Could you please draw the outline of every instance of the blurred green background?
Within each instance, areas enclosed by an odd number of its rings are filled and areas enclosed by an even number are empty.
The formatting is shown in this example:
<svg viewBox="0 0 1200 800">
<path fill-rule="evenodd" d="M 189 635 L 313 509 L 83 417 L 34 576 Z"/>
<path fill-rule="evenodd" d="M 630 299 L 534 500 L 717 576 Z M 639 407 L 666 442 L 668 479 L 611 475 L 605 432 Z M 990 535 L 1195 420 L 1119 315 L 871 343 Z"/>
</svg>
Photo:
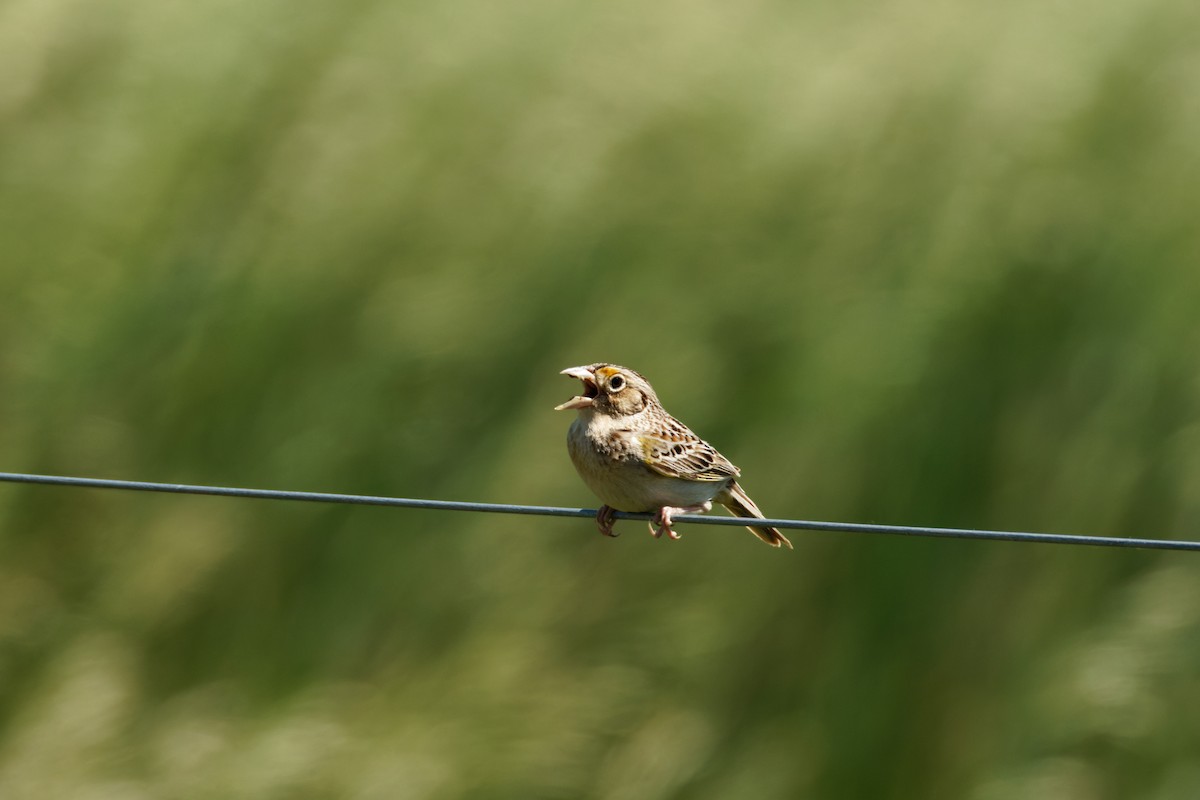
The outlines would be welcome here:
<svg viewBox="0 0 1200 800">
<path fill-rule="evenodd" d="M 0 470 L 534 504 L 595 506 L 564 452 L 569 415 L 550 411 L 576 389 L 558 369 L 605 359 L 645 372 L 669 408 L 742 467 L 746 486 L 769 516 L 1200 539 L 1200 10 L 1193 0 L 833 3 L 294 2 L 13 0 L 0 6 Z M 742 530 L 691 526 L 680 543 L 652 540 L 638 523 L 608 541 L 588 521 L 320 506 L 0 485 L 0 798 L 865 798 L 1194 800 L 1200 783 L 1200 556 L 1182 554 L 795 532 L 796 552 L 771 551 Z"/>
</svg>

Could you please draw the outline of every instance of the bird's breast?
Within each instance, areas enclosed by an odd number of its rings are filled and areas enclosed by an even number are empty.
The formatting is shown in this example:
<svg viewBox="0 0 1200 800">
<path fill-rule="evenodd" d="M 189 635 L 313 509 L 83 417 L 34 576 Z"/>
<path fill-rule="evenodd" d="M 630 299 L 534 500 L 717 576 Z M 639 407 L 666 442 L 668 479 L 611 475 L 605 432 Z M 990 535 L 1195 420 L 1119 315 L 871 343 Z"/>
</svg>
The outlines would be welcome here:
<svg viewBox="0 0 1200 800">
<path fill-rule="evenodd" d="M 568 433 L 568 450 L 573 463 L 580 476 L 603 503 L 619 510 L 631 512 L 653 511 L 664 506 L 687 506 L 703 504 L 724 489 L 728 481 L 693 481 L 661 475 L 645 465 L 632 432 L 609 425 L 589 425 L 581 416 L 572 423 Z"/>
</svg>

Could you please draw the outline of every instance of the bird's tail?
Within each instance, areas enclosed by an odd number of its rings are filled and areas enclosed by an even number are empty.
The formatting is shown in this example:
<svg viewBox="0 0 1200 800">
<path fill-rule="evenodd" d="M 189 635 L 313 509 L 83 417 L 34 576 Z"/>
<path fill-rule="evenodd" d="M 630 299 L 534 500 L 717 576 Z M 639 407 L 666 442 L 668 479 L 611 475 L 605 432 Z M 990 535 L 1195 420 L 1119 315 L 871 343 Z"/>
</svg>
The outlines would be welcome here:
<svg viewBox="0 0 1200 800">
<path fill-rule="evenodd" d="M 762 513 L 737 482 L 733 480 L 723 494 L 716 499 L 735 516 L 749 518 L 765 518 Z M 783 546 L 792 549 L 792 544 L 779 530 L 773 527 L 757 526 L 747 526 L 749 530 L 769 545 L 777 548 Z"/>
</svg>

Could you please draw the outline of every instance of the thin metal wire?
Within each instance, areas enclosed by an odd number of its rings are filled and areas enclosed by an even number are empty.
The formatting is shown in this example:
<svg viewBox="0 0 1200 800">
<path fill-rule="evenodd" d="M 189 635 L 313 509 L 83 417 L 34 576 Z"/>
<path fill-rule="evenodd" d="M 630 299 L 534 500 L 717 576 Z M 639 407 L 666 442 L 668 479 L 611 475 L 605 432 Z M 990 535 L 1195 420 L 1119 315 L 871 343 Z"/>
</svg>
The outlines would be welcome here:
<svg viewBox="0 0 1200 800">
<path fill-rule="evenodd" d="M 361 495 L 161 483 L 0 472 L 0 482 L 166 493 L 174 493 L 273 500 L 384 506 L 436 510 L 588 518 L 595 517 L 596 509 L 433 500 Z M 1200 541 L 1154 539 L 930 527 L 766 518 L 755 523 L 785 529 L 910 536 L 1009 541 L 1035 543 L 1189 551 L 1200 551 Z M 699 524 L 745 526 L 747 519 L 736 517 L 695 515 L 680 515 L 675 521 Z M 650 520 L 650 514 L 617 512 L 615 519 Z"/>
</svg>

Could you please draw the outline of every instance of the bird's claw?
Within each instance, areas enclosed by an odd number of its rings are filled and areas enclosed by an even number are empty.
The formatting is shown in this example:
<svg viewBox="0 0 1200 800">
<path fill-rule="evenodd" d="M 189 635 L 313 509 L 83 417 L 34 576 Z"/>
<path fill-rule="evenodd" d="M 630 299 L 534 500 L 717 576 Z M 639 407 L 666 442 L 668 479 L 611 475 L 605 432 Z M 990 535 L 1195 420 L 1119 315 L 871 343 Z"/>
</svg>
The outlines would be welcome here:
<svg viewBox="0 0 1200 800">
<path fill-rule="evenodd" d="M 615 520 L 614 516 L 616 510 L 608 505 L 602 505 L 598 511 L 596 518 L 597 526 L 601 534 L 608 537 L 615 538 L 621 535 L 614 531 Z"/>
<path fill-rule="evenodd" d="M 679 540 L 681 536 L 672 526 L 671 512 L 675 510 L 669 507 L 662 507 L 649 524 L 649 528 L 652 535 L 656 538 L 661 538 L 665 533 L 670 540 Z"/>
<path fill-rule="evenodd" d="M 656 538 L 661 538 L 664 532 L 670 540 L 679 540 L 682 535 L 673 529 L 673 515 L 679 513 L 687 514 L 692 513 L 702 513 L 711 510 L 713 502 L 707 501 L 700 504 L 683 507 L 677 507 L 665 506 L 659 509 L 650 523 L 651 534 Z"/>
</svg>

